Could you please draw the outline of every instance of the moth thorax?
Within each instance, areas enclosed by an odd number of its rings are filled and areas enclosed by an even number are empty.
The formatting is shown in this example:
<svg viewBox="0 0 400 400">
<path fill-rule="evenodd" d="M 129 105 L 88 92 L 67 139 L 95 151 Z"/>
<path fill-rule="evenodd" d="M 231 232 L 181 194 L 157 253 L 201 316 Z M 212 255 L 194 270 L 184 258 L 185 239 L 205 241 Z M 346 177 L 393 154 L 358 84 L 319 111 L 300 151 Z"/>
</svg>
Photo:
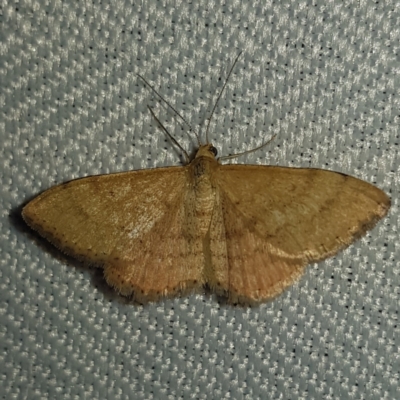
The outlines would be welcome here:
<svg viewBox="0 0 400 400">
<path fill-rule="evenodd" d="M 195 213 L 197 229 L 202 236 L 207 234 L 209 228 L 213 210 L 214 208 L 216 194 L 216 190 L 212 182 L 212 172 L 215 161 L 201 158 L 194 166 L 193 184 L 195 195 Z"/>
</svg>

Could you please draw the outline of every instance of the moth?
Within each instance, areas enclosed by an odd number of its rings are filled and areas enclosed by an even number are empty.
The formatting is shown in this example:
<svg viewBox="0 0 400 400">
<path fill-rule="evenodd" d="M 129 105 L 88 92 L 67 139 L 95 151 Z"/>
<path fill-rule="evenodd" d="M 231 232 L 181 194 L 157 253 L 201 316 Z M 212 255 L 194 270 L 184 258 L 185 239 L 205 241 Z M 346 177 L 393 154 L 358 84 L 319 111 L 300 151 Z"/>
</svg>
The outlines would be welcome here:
<svg viewBox="0 0 400 400">
<path fill-rule="evenodd" d="M 186 154 L 187 162 L 184 166 L 149 169 L 86 177 L 55 186 L 36 197 L 23 208 L 22 215 L 28 225 L 65 253 L 88 263 L 102 267 L 106 281 L 122 295 L 132 295 L 139 301 L 155 301 L 162 297 L 190 292 L 205 286 L 220 295 L 227 296 L 230 302 L 251 304 L 265 301 L 279 294 L 301 276 L 307 264 L 332 256 L 365 234 L 389 211 L 390 199 L 384 192 L 369 183 L 341 173 L 318 169 L 255 165 L 223 164 L 217 157 L 217 150 L 208 140 L 208 124 L 206 144 L 201 142 L 193 160 Z M 212 111 L 211 117 L 225 87 L 226 81 Z M 162 128 L 169 134 L 150 109 Z M 228 79 L 237 60 L 228 74 Z"/>
</svg>

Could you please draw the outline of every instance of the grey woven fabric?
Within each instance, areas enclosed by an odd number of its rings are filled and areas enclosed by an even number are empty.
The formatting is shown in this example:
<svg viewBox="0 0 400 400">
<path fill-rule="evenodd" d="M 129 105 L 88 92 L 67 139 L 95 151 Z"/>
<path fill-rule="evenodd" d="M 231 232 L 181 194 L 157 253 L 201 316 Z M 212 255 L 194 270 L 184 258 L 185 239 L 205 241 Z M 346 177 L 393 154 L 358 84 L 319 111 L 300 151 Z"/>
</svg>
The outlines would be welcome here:
<svg viewBox="0 0 400 400">
<path fill-rule="evenodd" d="M 1 156 L 0 361 L 2 399 L 75 399 L 398 399 L 400 361 L 399 314 L 400 254 L 398 231 L 400 68 L 400 9 L 398 1 L 295 1 L 209 2 L 104 0 L 91 2 L 34 0 L 23 2 L 6 0 L 1 7 L 0 112 Z M 159 117 L 184 147 L 192 151 L 196 145 L 137 78 L 137 72 L 146 77 L 195 127 L 206 118 L 236 54 L 244 50 L 217 109 L 211 128 L 211 139 L 223 155 L 255 147 L 276 133 L 276 139 L 266 148 L 232 162 L 325 168 L 350 174 L 377 185 L 392 197 L 392 211 L 369 235 L 335 257 L 309 267 L 303 279 L 274 301 L 256 308 L 232 308 L 207 293 L 141 306 L 131 304 L 107 287 L 98 269 L 89 269 L 64 256 L 27 228 L 19 215 L 23 204 L 52 185 L 87 175 L 181 164 L 180 151 L 158 130 L 146 107 L 153 104 Z"/>
</svg>

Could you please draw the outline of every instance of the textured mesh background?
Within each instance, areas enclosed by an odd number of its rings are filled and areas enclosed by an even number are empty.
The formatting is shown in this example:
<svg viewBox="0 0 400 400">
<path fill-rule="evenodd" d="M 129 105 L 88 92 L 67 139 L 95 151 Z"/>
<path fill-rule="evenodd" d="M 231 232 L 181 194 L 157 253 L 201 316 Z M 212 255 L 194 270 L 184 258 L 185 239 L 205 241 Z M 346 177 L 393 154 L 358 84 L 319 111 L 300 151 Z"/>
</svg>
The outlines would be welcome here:
<svg viewBox="0 0 400 400">
<path fill-rule="evenodd" d="M 102 1 L 3 1 L 1 8 L 0 113 L 1 155 L 0 360 L 2 398 L 219 399 L 345 399 L 400 399 L 399 380 L 400 357 L 399 300 L 400 266 L 398 228 L 400 85 L 400 10 L 398 1 L 244 1 L 210 2 L 106 0 Z M 212 125 L 212 139 L 222 155 L 256 147 L 276 132 L 277 138 L 267 147 L 234 162 L 326 168 L 347 173 L 378 185 L 393 198 L 391 213 L 370 234 L 332 259 L 310 266 L 302 280 L 274 301 L 256 308 L 236 308 L 224 305 L 211 295 L 195 295 L 144 306 L 130 305 L 105 285 L 100 271 L 89 269 L 66 257 L 31 232 L 20 219 L 21 208 L 29 199 L 55 184 L 83 176 L 180 163 L 179 152 L 156 127 L 146 108 L 149 103 L 184 147 L 193 150 L 195 142 L 185 134 L 136 77 L 141 72 L 194 126 L 203 121 L 237 52 L 244 50 L 219 106 Z"/>
</svg>

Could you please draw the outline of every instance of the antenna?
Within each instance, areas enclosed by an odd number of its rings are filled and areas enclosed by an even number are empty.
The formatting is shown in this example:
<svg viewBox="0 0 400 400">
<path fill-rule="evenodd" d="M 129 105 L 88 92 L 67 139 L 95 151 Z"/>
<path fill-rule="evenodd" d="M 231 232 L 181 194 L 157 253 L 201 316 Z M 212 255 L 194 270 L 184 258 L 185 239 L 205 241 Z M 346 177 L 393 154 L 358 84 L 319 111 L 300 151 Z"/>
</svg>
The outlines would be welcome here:
<svg viewBox="0 0 400 400">
<path fill-rule="evenodd" d="M 228 81 L 237 62 L 239 58 L 242 53 L 242 50 L 237 56 L 229 72 L 221 91 L 216 101 L 209 118 L 206 130 L 206 142 L 208 145 L 209 141 L 208 134 L 210 126 L 211 120 L 213 116 L 218 103 L 227 84 Z"/>
<path fill-rule="evenodd" d="M 170 109 L 174 111 L 175 115 L 176 115 L 189 127 L 189 131 L 194 133 L 197 140 L 199 146 L 201 146 L 201 142 L 197 133 L 186 120 L 165 98 L 158 93 L 150 83 L 143 77 L 139 74 L 136 75 L 156 94 Z M 167 131 L 166 130 L 163 126 L 165 132 Z M 152 112 L 152 113 L 154 117 L 154 113 Z M 167 134 L 171 137 L 169 133 Z"/>
<path fill-rule="evenodd" d="M 155 114 L 150 106 L 148 106 L 148 108 L 150 111 L 153 117 L 157 122 L 161 128 L 167 135 L 172 141 L 173 143 L 181 149 L 185 157 L 187 165 L 190 161 L 190 158 L 188 154 L 185 150 L 178 142 L 167 130 Z"/>
</svg>

